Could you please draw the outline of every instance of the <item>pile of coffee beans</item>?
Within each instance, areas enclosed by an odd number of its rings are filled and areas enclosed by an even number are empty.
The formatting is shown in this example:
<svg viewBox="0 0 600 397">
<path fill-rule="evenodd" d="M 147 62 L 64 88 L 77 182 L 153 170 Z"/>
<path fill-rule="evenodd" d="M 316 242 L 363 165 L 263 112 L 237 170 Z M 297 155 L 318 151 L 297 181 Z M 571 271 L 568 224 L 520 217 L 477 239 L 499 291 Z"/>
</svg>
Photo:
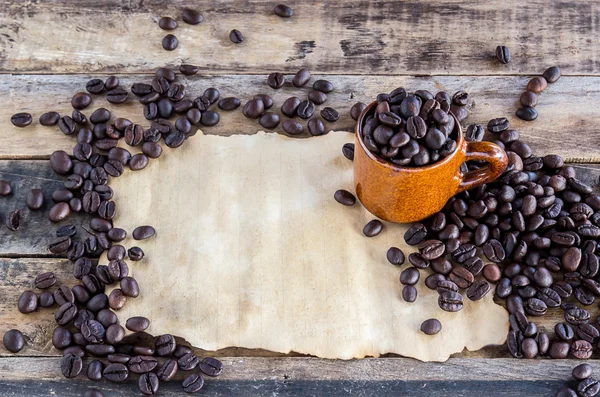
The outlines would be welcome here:
<svg viewBox="0 0 600 397">
<path fill-rule="evenodd" d="M 151 123 L 149 127 L 143 127 L 123 118 L 113 118 L 111 111 L 105 108 L 95 109 L 88 117 L 81 112 L 92 104 L 93 96 L 106 92 L 107 101 L 114 104 L 124 103 L 128 98 L 128 90 L 119 86 L 119 78 L 112 76 L 105 80 L 93 79 L 86 84 L 87 92 L 76 93 L 71 100 L 74 110 L 70 116 L 51 111 L 39 116 L 40 125 L 57 127 L 63 133 L 77 138 L 72 153 L 57 151 L 50 156 L 50 165 L 57 175 L 65 176 L 64 186 L 52 193 L 53 206 L 47 211 L 50 222 L 62 222 L 47 246 L 51 253 L 68 258 L 73 264 L 73 276 L 81 282 L 71 288 L 61 283 L 53 272 L 37 274 L 33 284 L 38 291 L 28 290 L 22 293 L 17 303 L 18 310 L 25 315 L 41 308 L 55 308 L 56 327 L 52 339 L 53 346 L 64 354 L 61 364 L 62 374 L 68 378 L 76 377 L 84 371 L 89 379 L 122 382 L 132 374 L 139 374 L 139 388 L 144 395 L 155 395 L 161 382 L 170 381 L 178 371 L 195 371 L 182 384 L 184 391 L 191 393 L 202 389 L 204 376 L 219 376 L 223 365 L 213 357 L 198 358 L 189 347 L 177 344 L 174 337 L 169 334 L 158 336 L 152 344 L 125 342 L 125 328 L 135 333 L 144 332 L 150 325 L 149 319 L 142 317 L 129 318 L 124 325 L 119 324 L 115 312 L 140 294 L 140 285 L 129 274 L 130 265 L 144 258 L 145 254 L 140 247 L 126 247 L 120 244 L 128 235 L 128 231 L 113 226 L 112 220 L 117 210 L 109 180 L 122 176 L 128 167 L 132 171 L 141 170 L 162 154 L 161 139 L 167 147 L 177 148 L 196 133 L 197 125 L 212 126 L 219 122 L 219 114 L 209 108 L 219 99 L 219 90 L 210 88 L 193 100 L 186 98 L 186 89 L 171 69 L 160 68 L 150 83 L 136 83 L 130 88 L 143 106 L 143 114 Z M 25 338 L 19 330 L 11 330 L 4 335 L 3 343 L 10 352 L 19 352 L 25 345 Z M 42 209 L 45 200 L 42 189 L 33 189 L 27 194 L 25 204 L 30 211 Z M 23 210 L 18 209 L 9 214 L 4 222 L 13 231 L 23 227 Z M 155 233 L 153 226 L 141 225 L 130 232 L 135 241 L 151 238 Z M 92 217 L 87 226 L 63 223 L 76 212 L 89 213 Z M 0 183 L 0 196 L 11 196 L 13 187 L 3 179 Z M 20 126 L 31 123 L 32 116 L 14 115 L 11 120 Z M 129 147 L 141 148 L 141 153 L 135 154 L 117 145 L 122 138 Z M 94 264 L 93 260 L 106 250 L 108 264 Z M 198 70 L 194 65 L 182 65 L 180 69 L 188 75 Z M 99 357 L 85 368 L 82 359 L 85 355 Z M 101 396 L 99 389 L 89 389 L 86 395 Z M 78 239 L 79 229 L 84 229 L 88 236 Z M 175 114 L 181 114 L 174 122 L 168 120 Z M 105 289 L 118 285 L 107 295 Z"/>
<path fill-rule="evenodd" d="M 557 82 L 561 75 L 560 67 L 554 66 L 549 68 L 540 76 L 533 77 L 527 84 L 527 90 L 521 94 L 519 101 L 521 106 L 523 106 L 516 111 L 516 116 L 525 121 L 533 121 L 538 117 L 538 113 L 535 108 L 538 103 L 538 95 L 545 91 L 549 83 L 551 84 Z"/>
<path fill-rule="evenodd" d="M 600 382 L 592 377 L 593 373 L 593 368 L 588 364 L 584 364 L 577 365 L 572 371 L 572 376 L 575 381 L 569 382 L 573 388 L 565 387 L 557 392 L 556 397 L 592 397 L 597 395 L 600 391 Z"/>
<path fill-rule="evenodd" d="M 434 163 L 454 153 L 457 147 L 457 133 L 455 129 L 455 120 L 451 112 L 462 122 L 468 115 L 466 107 L 470 99 L 469 94 L 463 91 L 458 91 L 452 97 L 442 90 L 435 95 L 426 90 L 418 90 L 410 94 L 405 88 L 399 87 L 388 94 L 382 93 L 377 96 L 377 107 L 365 117 L 362 127 L 362 138 L 366 148 L 375 155 L 395 165 L 417 167 Z M 350 113 L 354 119 L 364 110 L 363 103 L 354 105 Z"/>
</svg>

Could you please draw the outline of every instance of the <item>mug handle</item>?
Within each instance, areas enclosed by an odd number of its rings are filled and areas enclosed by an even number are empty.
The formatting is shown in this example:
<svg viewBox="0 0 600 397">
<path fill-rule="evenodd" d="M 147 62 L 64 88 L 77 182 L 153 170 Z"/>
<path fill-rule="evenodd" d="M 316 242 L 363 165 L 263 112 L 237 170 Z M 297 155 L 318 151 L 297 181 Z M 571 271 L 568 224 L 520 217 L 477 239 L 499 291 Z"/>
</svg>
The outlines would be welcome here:
<svg viewBox="0 0 600 397">
<path fill-rule="evenodd" d="M 464 174 L 463 179 L 458 189 L 459 193 L 494 180 L 502 174 L 508 165 L 508 158 L 504 150 L 494 143 L 488 142 L 466 142 L 467 146 L 465 156 L 465 161 L 472 160 L 482 160 L 488 162 L 488 165 L 479 169 L 468 172 Z"/>
</svg>

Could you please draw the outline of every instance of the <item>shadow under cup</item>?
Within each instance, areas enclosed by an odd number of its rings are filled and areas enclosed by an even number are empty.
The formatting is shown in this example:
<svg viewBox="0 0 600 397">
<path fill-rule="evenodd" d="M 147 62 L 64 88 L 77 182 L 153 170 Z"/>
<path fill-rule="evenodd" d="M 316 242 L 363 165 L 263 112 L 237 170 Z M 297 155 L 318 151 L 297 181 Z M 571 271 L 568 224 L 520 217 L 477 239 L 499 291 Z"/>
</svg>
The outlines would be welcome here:
<svg viewBox="0 0 600 397">
<path fill-rule="evenodd" d="M 455 126 L 452 134 L 457 136 L 457 146 L 454 153 L 432 164 L 420 167 L 404 167 L 393 164 L 379 157 L 367 149 L 362 138 L 362 131 L 365 118 L 375 110 L 377 103 L 373 102 L 367 106 L 358 119 L 355 132 L 354 173 L 354 184 L 358 199 L 369 212 L 386 221 L 397 223 L 408 223 L 422 220 L 440 211 L 448 200 L 456 194 L 492 181 L 501 175 L 507 167 L 508 159 L 504 150 L 497 145 L 490 142 L 466 142 L 460 123 L 452 113 L 449 114 L 455 119 Z M 462 163 L 471 160 L 483 160 L 489 164 L 479 169 L 465 173 L 459 169 Z"/>
</svg>

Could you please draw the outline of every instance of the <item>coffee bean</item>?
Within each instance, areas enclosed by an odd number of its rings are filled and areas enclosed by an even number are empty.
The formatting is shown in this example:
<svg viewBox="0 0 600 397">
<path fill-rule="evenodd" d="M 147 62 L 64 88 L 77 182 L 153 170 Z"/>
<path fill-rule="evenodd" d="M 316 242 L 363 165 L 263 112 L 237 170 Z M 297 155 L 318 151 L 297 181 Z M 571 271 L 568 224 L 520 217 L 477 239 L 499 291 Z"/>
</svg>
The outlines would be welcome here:
<svg viewBox="0 0 600 397">
<path fill-rule="evenodd" d="M 120 104 L 125 103 L 128 97 L 128 92 L 124 89 L 120 88 L 116 88 L 111 90 L 107 93 L 106 98 L 109 103 L 116 104 Z"/>
<path fill-rule="evenodd" d="M 158 25 L 161 29 L 166 30 L 172 30 L 176 29 L 178 25 L 177 21 L 170 17 L 161 17 L 158 22 Z"/>
<path fill-rule="evenodd" d="M 217 124 L 220 120 L 219 114 L 216 112 L 211 110 L 207 110 L 202 114 L 201 121 L 200 121 L 202 125 L 207 126 L 213 126 Z"/>
<path fill-rule="evenodd" d="M 262 101 L 257 99 L 252 99 L 245 104 L 242 111 L 245 117 L 253 119 L 259 118 L 264 112 L 264 105 Z"/>
<path fill-rule="evenodd" d="M 591 358 L 593 348 L 590 342 L 583 340 L 576 340 L 571 346 L 571 350 L 570 352 L 573 357 L 580 360 L 587 359 Z"/>
<path fill-rule="evenodd" d="M 86 84 L 86 90 L 92 94 L 96 94 L 101 93 L 104 89 L 104 82 L 100 79 L 90 79 Z"/>
<path fill-rule="evenodd" d="M 259 119 L 259 123 L 260 123 L 262 127 L 269 129 L 273 129 L 277 127 L 279 125 L 280 119 L 278 114 L 271 112 L 265 112 Z"/>
<path fill-rule="evenodd" d="M 404 285 L 415 285 L 418 281 L 420 277 L 420 274 L 418 269 L 413 267 L 410 267 L 401 272 L 400 277 L 400 282 Z"/>
<path fill-rule="evenodd" d="M 383 229 L 383 225 L 382 222 L 376 219 L 373 219 L 366 224 L 363 229 L 363 234 L 367 237 L 374 237 L 380 234 Z"/>
<path fill-rule="evenodd" d="M 587 364 L 584 363 L 577 366 L 572 370 L 572 376 L 577 380 L 584 380 L 591 377 L 593 372 L 593 369 L 591 365 Z"/>
<path fill-rule="evenodd" d="M 420 246 L 419 251 L 424 258 L 428 260 L 432 260 L 441 257 L 445 251 L 445 247 L 444 243 L 438 240 L 428 240 L 423 242 Z"/>
<path fill-rule="evenodd" d="M 53 126 L 57 124 L 60 118 L 60 117 L 59 113 L 52 111 L 42 114 L 39 118 L 39 123 L 44 126 Z"/>
<path fill-rule="evenodd" d="M 145 373 L 141 375 L 138 381 L 138 385 L 140 390 L 142 394 L 147 395 L 154 395 L 158 392 L 159 384 L 159 380 L 156 374 L 149 372 L 150 373 Z"/>
<path fill-rule="evenodd" d="M 194 393 L 199 391 L 202 387 L 204 383 L 204 380 L 201 374 L 192 374 L 185 379 L 182 384 L 183 388 L 184 391 L 188 393 Z"/>
<path fill-rule="evenodd" d="M 457 292 L 453 291 L 444 291 L 439 294 L 438 300 L 438 304 L 441 309 L 445 311 L 452 312 L 456 312 L 461 310 L 463 306 L 463 298 L 461 294 Z"/>
<path fill-rule="evenodd" d="M 334 109 L 330 107 L 326 107 L 321 110 L 320 114 L 323 119 L 329 122 L 334 122 L 338 120 L 339 118 L 339 113 Z"/>
<path fill-rule="evenodd" d="M 553 83 L 555 82 L 560 78 L 561 74 L 560 68 L 556 66 L 554 66 L 549 68 L 544 71 L 543 76 L 546 80 L 549 83 Z"/>
<path fill-rule="evenodd" d="M 522 107 L 524 108 L 519 108 L 516 112 L 517 117 L 518 117 L 523 120 L 528 121 L 532 121 L 538 118 L 538 113 L 536 109 L 531 107 Z"/>
<path fill-rule="evenodd" d="M 510 61 L 510 51 L 508 47 L 501 45 L 496 47 L 496 58 L 503 64 L 508 64 Z"/>
<path fill-rule="evenodd" d="M 310 80 L 311 74 L 308 68 L 302 68 L 297 72 L 292 80 L 293 85 L 296 87 L 301 87 L 305 85 Z"/>
<path fill-rule="evenodd" d="M 178 369 L 177 361 L 173 359 L 169 359 L 160 366 L 156 372 L 157 376 L 160 381 L 166 382 L 172 380 L 176 374 Z"/>
<path fill-rule="evenodd" d="M 242 33 L 238 30 L 236 29 L 234 29 L 230 31 L 229 36 L 230 41 L 236 44 L 242 43 L 244 41 L 244 37 Z"/>
<path fill-rule="evenodd" d="M 470 287 L 474 283 L 474 278 L 473 274 L 463 267 L 455 267 L 451 272 L 448 278 L 461 288 L 465 289 Z"/>
<path fill-rule="evenodd" d="M 52 207 L 48 213 L 48 217 L 51 222 L 59 222 L 67 218 L 70 214 L 70 209 L 68 204 L 63 202 L 59 202 Z"/>
<path fill-rule="evenodd" d="M 218 360 L 214 358 L 210 357 L 205 357 L 199 364 L 199 368 L 205 375 L 213 377 L 219 376 L 222 372 L 223 368 L 223 364 Z"/>
<path fill-rule="evenodd" d="M 593 397 L 597 395 L 600 390 L 600 383 L 595 379 L 591 377 L 585 379 L 578 383 L 577 388 L 577 392 L 578 396 L 583 397 Z"/>
<path fill-rule="evenodd" d="M 476 301 L 484 297 L 489 291 L 491 287 L 489 283 L 485 280 L 476 280 L 467 290 L 467 296 L 471 301 Z"/>
<path fill-rule="evenodd" d="M 155 347 L 156 351 L 159 356 L 166 356 L 172 353 L 175 349 L 176 345 L 175 340 L 173 336 L 169 334 L 165 334 L 160 336 L 155 339 Z"/>
<path fill-rule="evenodd" d="M 325 127 L 323 123 L 320 118 L 316 117 L 314 117 L 309 120 L 307 124 L 309 132 L 312 136 L 320 136 L 325 134 L 326 132 Z"/>
<path fill-rule="evenodd" d="M 495 263 L 501 263 L 505 258 L 505 252 L 503 247 L 501 243 L 497 240 L 491 239 L 483 245 L 483 252 L 487 259 Z"/>
<path fill-rule="evenodd" d="M 527 90 L 532 92 L 538 94 L 544 91 L 547 87 L 547 82 L 545 78 L 541 76 L 536 76 L 529 81 L 527 86 Z"/>
<path fill-rule="evenodd" d="M 525 108 L 532 108 L 536 106 L 538 101 L 538 98 L 536 94 L 530 91 L 526 91 L 521 94 L 520 99 L 520 104 Z"/>
<path fill-rule="evenodd" d="M 14 126 L 23 128 L 31 124 L 32 120 L 32 115 L 28 113 L 22 112 L 24 113 L 17 113 L 11 116 L 11 122 Z"/>
<path fill-rule="evenodd" d="M 303 125 L 300 123 L 294 120 L 285 120 L 282 124 L 283 130 L 290 135 L 299 135 L 303 133 L 304 129 Z"/>
<path fill-rule="evenodd" d="M 280 4 L 274 7 L 274 14 L 282 18 L 288 18 L 293 17 L 294 13 L 293 9 L 284 4 Z"/>
<path fill-rule="evenodd" d="M 8 214 L 5 220 L 5 224 L 7 228 L 11 231 L 15 231 L 19 230 L 23 222 L 23 211 L 18 209 L 17 209 Z"/>
<path fill-rule="evenodd" d="M 182 13 L 182 18 L 185 23 L 192 25 L 196 25 L 202 22 L 203 20 L 203 15 L 197 11 L 190 9 L 184 9 Z"/>
<path fill-rule="evenodd" d="M 578 325 L 588 323 L 590 319 L 590 312 L 584 309 L 574 307 L 566 310 L 564 315 L 565 319 L 569 324 Z"/>
<path fill-rule="evenodd" d="M 427 235 L 427 229 L 424 224 L 419 223 L 415 223 L 405 232 L 404 237 L 405 242 L 410 245 L 415 245 L 419 244 L 424 241 Z"/>
<path fill-rule="evenodd" d="M 104 378 L 112 382 L 123 382 L 127 379 L 129 375 L 129 371 L 124 364 L 116 363 L 112 363 L 104 368 L 103 373 Z"/>
<path fill-rule="evenodd" d="M 418 293 L 417 289 L 412 285 L 405 285 L 402 290 L 402 297 L 404 301 L 411 303 L 415 301 L 416 301 Z"/>
<path fill-rule="evenodd" d="M 63 285 L 54 291 L 53 296 L 55 301 L 59 306 L 64 304 L 67 303 L 74 303 L 75 301 L 74 296 L 71 290 L 71 289 L 66 286 Z"/>
<path fill-rule="evenodd" d="M 62 175 L 68 174 L 72 169 L 73 165 L 72 161 L 66 152 L 61 150 L 59 151 L 54 151 L 50 157 L 50 164 L 52 168 L 57 174 Z"/>
<path fill-rule="evenodd" d="M 391 247 L 387 252 L 387 258 L 390 263 L 399 266 L 405 263 L 405 256 L 403 252 L 400 248 L 395 247 Z"/>
<path fill-rule="evenodd" d="M 300 103 L 297 108 L 296 112 L 299 117 L 303 119 L 309 119 L 313 114 L 315 109 L 315 105 L 312 101 L 308 100 L 307 100 L 300 102 Z"/>
<path fill-rule="evenodd" d="M 185 140 L 186 138 L 185 134 L 179 131 L 175 130 L 166 136 L 165 141 L 166 146 L 172 148 L 177 148 L 181 146 Z"/>
<path fill-rule="evenodd" d="M 133 373 L 140 374 L 147 373 L 153 370 L 158 364 L 157 358 L 150 356 L 145 356 L 141 355 L 143 356 L 138 356 L 132 357 L 128 364 L 129 370 Z"/>
<path fill-rule="evenodd" d="M 341 189 L 342 190 L 337 190 L 334 195 L 335 200 L 341 204 L 347 206 L 353 206 L 356 202 L 356 200 L 355 196 L 351 193 L 345 190 Z"/>
<path fill-rule="evenodd" d="M 72 354 L 68 354 L 63 357 L 61 361 L 61 371 L 63 375 L 67 378 L 73 378 L 80 374 L 82 369 L 83 365 L 81 358 L 77 356 Z"/>
<path fill-rule="evenodd" d="M 320 91 L 315 90 L 308 93 L 308 99 L 312 102 L 317 105 L 320 105 L 326 102 L 327 98 L 326 94 Z"/>
<path fill-rule="evenodd" d="M 178 46 L 178 41 L 177 37 L 171 34 L 167 34 L 162 40 L 162 46 L 165 50 L 170 51 L 171 51 L 175 50 Z"/>
<path fill-rule="evenodd" d="M 434 335 L 440 332 L 442 327 L 442 326 L 439 320 L 435 319 L 428 319 L 423 322 L 420 327 L 421 332 L 425 333 L 427 335 Z"/>
<path fill-rule="evenodd" d="M 356 102 L 352 107 L 350 111 L 350 113 L 351 117 L 355 120 L 359 120 L 358 119 L 360 115 L 364 110 L 367 106 L 367 105 L 361 102 Z"/>
<path fill-rule="evenodd" d="M 507 118 L 501 117 L 503 118 L 498 118 L 490 120 L 487 125 L 488 130 L 493 133 L 500 133 L 506 130 L 510 127 L 510 123 Z"/>
<path fill-rule="evenodd" d="M 25 340 L 24 336 L 21 331 L 15 329 L 11 329 L 4 334 L 3 339 L 3 343 L 6 349 L 12 353 L 16 353 L 20 351 L 24 348 L 25 344 Z"/>
</svg>

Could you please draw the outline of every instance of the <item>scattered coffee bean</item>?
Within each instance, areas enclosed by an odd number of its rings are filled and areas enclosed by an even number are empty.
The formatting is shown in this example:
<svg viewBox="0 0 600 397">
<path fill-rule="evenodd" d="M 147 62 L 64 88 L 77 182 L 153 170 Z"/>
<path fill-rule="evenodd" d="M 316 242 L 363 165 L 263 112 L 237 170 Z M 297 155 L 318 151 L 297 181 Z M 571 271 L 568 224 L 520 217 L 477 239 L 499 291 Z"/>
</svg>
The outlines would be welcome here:
<svg viewBox="0 0 600 397">
<path fill-rule="evenodd" d="M 293 17 L 294 13 L 293 9 L 284 4 L 280 4 L 274 7 L 274 14 L 282 18 L 288 18 Z"/>
<path fill-rule="evenodd" d="M 424 321 L 421 325 L 420 330 L 427 335 L 434 335 L 440 332 L 442 327 L 442 326 L 439 320 L 435 319 L 429 319 Z"/>
<path fill-rule="evenodd" d="M 167 34 L 162 40 L 162 45 L 164 49 L 168 51 L 172 51 L 176 49 L 178 46 L 178 41 L 177 37 L 171 34 Z"/>
<path fill-rule="evenodd" d="M 236 44 L 242 43 L 244 41 L 244 37 L 242 33 L 238 30 L 237 29 L 234 29 L 229 33 L 229 37 L 230 41 Z"/>
<path fill-rule="evenodd" d="M 548 83 L 552 83 L 557 82 L 561 75 L 560 67 L 554 66 L 549 68 L 544 71 L 543 76 L 546 80 Z"/>
<path fill-rule="evenodd" d="M 177 21 L 170 17 L 161 17 L 158 22 L 158 25 L 161 29 L 166 30 L 172 30 L 176 29 L 178 25 Z"/>
<path fill-rule="evenodd" d="M 347 206 L 352 206 L 356 203 L 356 199 L 354 195 L 346 190 L 341 189 L 343 190 L 337 190 L 334 195 L 335 200 L 341 204 Z"/>
<path fill-rule="evenodd" d="M 374 237 L 381 233 L 383 229 L 383 223 L 380 221 L 376 219 L 370 221 L 364 226 L 363 230 L 363 234 L 367 237 Z"/>
<path fill-rule="evenodd" d="M 292 80 L 293 85 L 296 87 L 302 87 L 307 84 L 310 79 L 311 75 L 311 74 L 308 68 L 302 68 L 297 72 Z"/>
<path fill-rule="evenodd" d="M 503 64 L 508 64 L 510 61 L 510 51 L 508 47 L 501 45 L 496 47 L 496 58 Z"/>
<path fill-rule="evenodd" d="M 23 349 L 25 345 L 25 340 L 24 336 L 21 331 L 15 329 L 11 329 L 4 334 L 3 339 L 3 344 L 7 350 L 13 353 L 17 353 Z"/>
<path fill-rule="evenodd" d="M 203 20 L 203 15 L 197 11 L 190 9 L 184 9 L 182 13 L 182 18 L 185 23 L 192 25 L 196 25 L 202 22 Z"/>
<path fill-rule="evenodd" d="M 57 124 L 60 118 L 60 117 L 59 113 L 52 111 L 40 115 L 39 119 L 39 123 L 44 126 L 53 126 Z"/>
<path fill-rule="evenodd" d="M 23 128 L 31 124 L 32 120 L 32 115 L 28 113 L 20 113 L 14 114 L 11 118 L 11 122 L 14 126 Z"/>
</svg>

